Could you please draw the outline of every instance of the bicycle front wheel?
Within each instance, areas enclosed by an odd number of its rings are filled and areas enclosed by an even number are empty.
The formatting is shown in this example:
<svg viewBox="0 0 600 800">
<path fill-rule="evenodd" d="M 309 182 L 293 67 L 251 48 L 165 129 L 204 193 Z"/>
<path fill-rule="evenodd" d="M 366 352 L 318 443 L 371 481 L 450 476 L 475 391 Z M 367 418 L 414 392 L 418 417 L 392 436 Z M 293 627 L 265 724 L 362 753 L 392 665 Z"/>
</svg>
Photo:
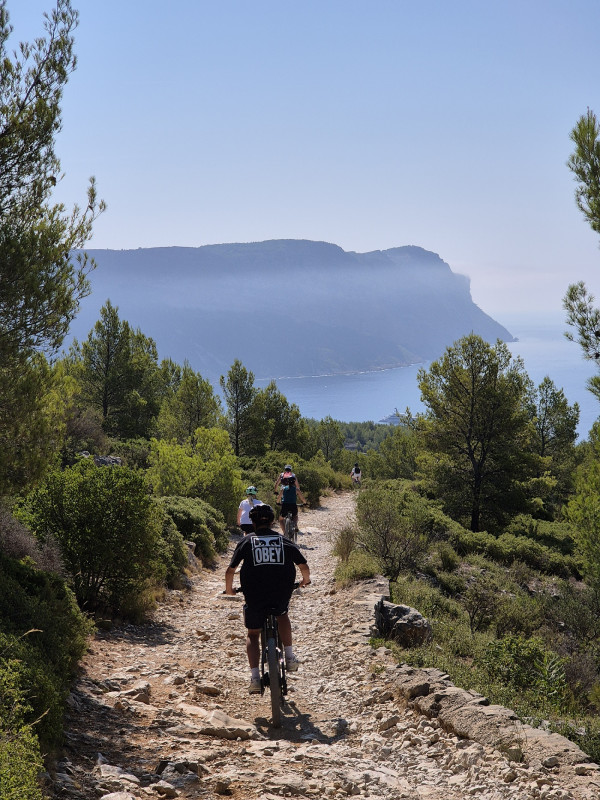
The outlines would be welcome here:
<svg viewBox="0 0 600 800">
<path fill-rule="evenodd" d="M 271 699 L 272 719 L 273 726 L 277 728 L 281 726 L 282 687 L 280 681 L 277 646 L 275 638 L 269 638 L 267 642 L 267 652 L 268 664 L 269 682 Z"/>
</svg>

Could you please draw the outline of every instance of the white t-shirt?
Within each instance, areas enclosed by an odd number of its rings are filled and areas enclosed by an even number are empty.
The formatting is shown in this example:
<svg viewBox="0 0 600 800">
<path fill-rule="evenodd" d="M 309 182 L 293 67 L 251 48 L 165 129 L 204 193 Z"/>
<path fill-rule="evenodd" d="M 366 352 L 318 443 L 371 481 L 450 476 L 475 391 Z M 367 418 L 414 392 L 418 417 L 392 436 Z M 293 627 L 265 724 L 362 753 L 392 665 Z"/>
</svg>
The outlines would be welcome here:
<svg viewBox="0 0 600 800">
<path fill-rule="evenodd" d="M 257 499 L 248 497 L 241 501 L 239 508 L 242 512 L 240 519 L 240 525 L 245 524 L 252 524 L 249 514 L 250 510 L 255 506 L 263 505 L 262 501 Z"/>
</svg>

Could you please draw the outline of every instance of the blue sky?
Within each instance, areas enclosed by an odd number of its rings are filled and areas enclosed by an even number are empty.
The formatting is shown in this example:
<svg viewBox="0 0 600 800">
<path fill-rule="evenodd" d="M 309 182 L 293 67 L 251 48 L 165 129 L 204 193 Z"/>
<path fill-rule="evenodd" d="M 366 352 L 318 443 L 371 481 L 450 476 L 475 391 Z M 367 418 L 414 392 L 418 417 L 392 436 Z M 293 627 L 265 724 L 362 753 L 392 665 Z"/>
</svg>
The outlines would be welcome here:
<svg viewBox="0 0 600 800">
<path fill-rule="evenodd" d="M 56 196 L 69 205 L 84 201 L 87 178 L 93 174 L 109 209 L 98 221 L 90 247 L 113 249 L 298 238 L 328 241 L 359 252 L 412 244 L 438 253 L 456 271 L 470 276 L 473 299 L 502 322 L 512 313 L 561 313 L 561 301 L 568 283 L 581 279 L 600 297 L 600 243 L 575 206 L 573 177 L 565 164 L 572 149 L 569 132 L 588 106 L 600 115 L 599 0 L 277 0 L 73 0 L 81 15 L 75 41 L 79 64 L 66 89 L 59 153 L 65 175 Z M 52 0 L 8 0 L 15 41 L 32 38 L 42 31 L 42 12 L 52 7 Z"/>
</svg>

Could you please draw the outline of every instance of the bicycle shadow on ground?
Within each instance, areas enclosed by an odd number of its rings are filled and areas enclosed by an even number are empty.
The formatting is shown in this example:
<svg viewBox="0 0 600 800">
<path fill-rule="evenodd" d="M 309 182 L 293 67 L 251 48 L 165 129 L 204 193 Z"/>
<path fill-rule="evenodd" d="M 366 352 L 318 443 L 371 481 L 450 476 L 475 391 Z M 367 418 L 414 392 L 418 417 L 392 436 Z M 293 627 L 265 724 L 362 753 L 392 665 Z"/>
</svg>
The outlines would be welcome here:
<svg viewBox="0 0 600 800">
<path fill-rule="evenodd" d="M 273 728 L 270 718 L 262 717 L 256 717 L 254 723 L 258 731 L 270 740 L 285 740 L 296 743 L 303 742 L 309 742 L 323 744 L 332 744 L 346 737 L 347 729 L 347 721 L 342 718 L 335 718 L 329 721 L 328 726 L 334 728 L 336 732 L 328 733 L 321 728 L 311 719 L 312 715 L 301 711 L 294 701 L 287 700 L 283 710 L 280 728 Z"/>
<path fill-rule="evenodd" d="M 297 538 L 295 543 L 297 547 L 301 550 L 306 550 L 311 551 L 316 549 L 316 546 L 311 546 L 307 544 L 301 543 Z M 298 535 L 303 537 L 312 535 L 312 531 L 302 531 L 298 530 Z"/>
</svg>

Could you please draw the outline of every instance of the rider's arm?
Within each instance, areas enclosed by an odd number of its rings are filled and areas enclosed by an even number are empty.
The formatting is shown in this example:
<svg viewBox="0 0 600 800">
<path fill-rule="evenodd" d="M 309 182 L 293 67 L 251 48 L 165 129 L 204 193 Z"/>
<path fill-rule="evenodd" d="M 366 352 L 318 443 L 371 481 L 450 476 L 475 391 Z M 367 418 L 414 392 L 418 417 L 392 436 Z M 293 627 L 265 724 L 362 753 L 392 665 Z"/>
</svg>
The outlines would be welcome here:
<svg viewBox="0 0 600 800">
<path fill-rule="evenodd" d="M 233 588 L 233 578 L 236 571 L 234 567 L 229 566 L 226 570 L 225 575 L 225 593 L 228 595 L 235 595 Z"/>
<path fill-rule="evenodd" d="M 239 526 L 241 521 L 242 511 L 243 511 L 241 505 L 238 510 L 237 517 L 237 525 Z"/>
<path fill-rule="evenodd" d="M 311 583 L 309 567 L 306 563 L 301 563 L 303 564 L 298 564 L 298 569 L 299 567 L 302 577 L 302 579 L 300 583 L 300 587 L 305 587 Z"/>
</svg>

